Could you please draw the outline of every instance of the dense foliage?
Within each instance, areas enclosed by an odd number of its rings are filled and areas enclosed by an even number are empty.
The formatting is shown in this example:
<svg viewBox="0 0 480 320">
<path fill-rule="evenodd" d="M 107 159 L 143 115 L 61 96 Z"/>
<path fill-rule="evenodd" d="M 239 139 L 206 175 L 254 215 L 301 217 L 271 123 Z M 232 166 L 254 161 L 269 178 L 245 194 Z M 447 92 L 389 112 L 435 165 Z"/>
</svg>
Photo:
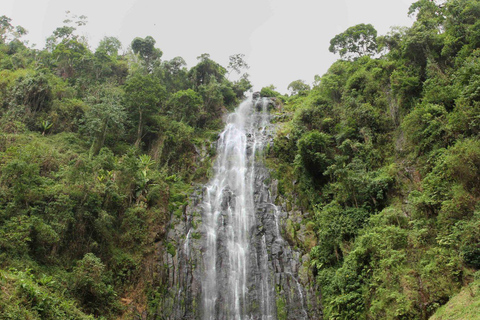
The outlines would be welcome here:
<svg viewBox="0 0 480 320">
<path fill-rule="evenodd" d="M 357 25 L 332 39 L 330 50 L 339 53 L 344 60 L 336 61 L 311 89 L 296 90 L 286 101 L 283 113 L 277 116 L 279 129 L 270 153 L 270 163 L 280 181 L 279 189 L 290 201 L 312 213 L 302 223 L 315 231 L 316 241 L 297 236 L 296 243 L 310 253 L 310 267 L 321 290 L 325 319 L 427 319 L 463 287 L 472 282 L 480 267 L 480 102 L 478 77 L 480 69 L 480 2 L 473 0 L 449 0 L 442 3 L 420 0 L 411 6 L 410 13 L 417 17 L 411 28 L 393 29 L 388 35 L 377 37 L 372 25 Z M 295 239 L 295 233 L 286 236 Z"/>
<path fill-rule="evenodd" d="M 181 56 L 165 61 L 153 37 L 136 37 L 122 54 L 122 44 L 115 37 L 105 37 L 93 52 L 76 30 L 86 24 L 86 17 L 70 16 L 65 25 L 54 30 L 43 51 L 28 47 L 21 40 L 27 31 L 3 15 L 0 19 L 0 310 L 2 319 L 53 319 L 134 318 L 154 314 L 164 284 L 160 278 L 159 249 L 175 254 L 175 246 L 164 241 L 171 215 L 182 214 L 194 183 L 206 181 L 214 153 L 211 146 L 222 124 L 221 115 L 233 108 L 251 86 L 246 73 L 233 83 L 228 76 L 248 68 L 241 54 L 231 56 L 228 68 L 221 66 L 204 53 L 190 70 Z M 469 301 L 474 306 L 479 304 L 480 232 L 480 2 L 476 0 L 449 0 L 442 2 L 419 0 L 412 5 L 409 13 L 417 17 L 411 28 L 394 28 L 387 35 L 379 36 L 371 24 L 355 25 L 332 39 L 330 50 L 341 55 L 324 76 L 316 78 L 313 87 L 298 79 L 289 84 L 290 96 L 281 95 L 273 86 L 263 88 L 259 95 L 273 97 L 284 108 L 276 113 L 277 131 L 273 144 L 268 149 L 268 161 L 287 209 L 300 208 L 305 217 L 301 223 L 286 222 L 282 235 L 291 243 L 309 254 L 308 267 L 321 293 L 325 319 L 427 319 L 459 292 L 454 301 Z M 476 314 L 462 305 L 464 314 Z"/>
<path fill-rule="evenodd" d="M 86 17 L 69 16 L 64 25 L 55 30 L 43 50 L 29 48 L 20 40 L 27 30 L 12 25 L 8 16 L 0 19 L 0 308 L 1 319 L 79 319 L 131 317 L 148 311 L 148 307 L 160 285 L 155 264 L 154 252 L 163 241 L 170 215 L 183 206 L 191 190 L 192 183 L 205 181 L 209 171 L 212 143 L 222 125 L 221 116 L 233 108 L 251 86 L 247 74 L 234 82 L 228 80 L 225 73 L 231 69 L 239 73 L 247 67 L 240 54 L 232 56 L 230 68 L 226 69 L 203 54 L 197 65 L 188 70 L 181 56 L 165 62 L 161 60 L 162 52 L 151 37 L 133 39 L 130 48 L 121 53 L 122 45 L 117 38 L 105 37 L 93 52 L 76 30 L 86 24 Z"/>
</svg>

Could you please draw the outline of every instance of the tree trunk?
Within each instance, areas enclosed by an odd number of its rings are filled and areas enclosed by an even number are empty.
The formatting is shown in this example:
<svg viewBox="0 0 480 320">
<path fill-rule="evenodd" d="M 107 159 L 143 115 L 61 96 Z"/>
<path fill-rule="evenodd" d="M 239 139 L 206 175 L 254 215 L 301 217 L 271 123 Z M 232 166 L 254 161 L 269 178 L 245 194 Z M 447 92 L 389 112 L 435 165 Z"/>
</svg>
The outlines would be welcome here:
<svg viewBox="0 0 480 320">
<path fill-rule="evenodd" d="M 137 132 L 137 138 L 135 143 L 135 147 L 138 148 L 139 148 L 141 142 L 142 134 L 142 111 L 140 107 L 139 109 L 139 120 Z"/>
<path fill-rule="evenodd" d="M 97 155 L 103 146 L 105 141 L 107 128 L 108 120 L 105 120 L 102 125 L 102 127 L 100 132 L 95 138 L 92 147 L 92 156 L 93 156 Z"/>
</svg>

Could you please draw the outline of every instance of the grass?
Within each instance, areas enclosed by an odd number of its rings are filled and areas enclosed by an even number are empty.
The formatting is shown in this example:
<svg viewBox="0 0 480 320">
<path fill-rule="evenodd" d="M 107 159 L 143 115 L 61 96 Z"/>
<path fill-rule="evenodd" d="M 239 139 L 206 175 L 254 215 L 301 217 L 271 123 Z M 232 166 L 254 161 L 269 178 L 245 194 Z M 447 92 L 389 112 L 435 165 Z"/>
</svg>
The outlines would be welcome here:
<svg viewBox="0 0 480 320">
<path fill-rule="evenodd" d="M 446 304 L 437 310 L 437 312 L 428 320 L 480 320 L 480 280 L 478 280 L 465 287 Z"/>
</svg>

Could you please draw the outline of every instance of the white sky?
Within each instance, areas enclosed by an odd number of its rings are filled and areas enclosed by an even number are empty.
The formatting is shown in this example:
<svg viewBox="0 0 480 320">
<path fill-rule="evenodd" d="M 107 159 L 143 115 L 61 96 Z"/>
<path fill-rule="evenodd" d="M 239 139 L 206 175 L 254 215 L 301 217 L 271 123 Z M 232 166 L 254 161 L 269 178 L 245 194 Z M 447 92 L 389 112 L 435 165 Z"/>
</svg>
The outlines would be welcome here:
<svg viewBox="0 0 480 320">
<path fill-rule="evenodd" d="M 406 15 L 412 0 L 235 0 L 43 0 L 0 0 L 0 14 L 12 18 L 12 25 L 21 25 L 29 31 L 28 40 L 43 49 L 46 39 L 56 27 L 62 26 L 67 9 L 77 15 L 87 15 L 88 24 L 78 30 L 88 37 L 90 46 L 94 49 L 103 36 L 114 36 L 119 38 L 125 49 L 136 36 L 144 37 L 150 34 L 156 41 L 156 46 L 164 52 L 162 59 L 170 59 L 177 56 L 183 57 L 190 68 L 197 63 L 196 57 L 204 53 L 209 53 L 212 59 L 227 67 L 230 54 L 243 53 L 250 67 L 248 73 L 256 91 L 272 83 L 280 92 L 285 93 L 290 82 L 300 79 L 312 84 L 315 73 L 321 76 L 338 57 L 328 52 L 329 40 L 351 26 L 361 23 L 371 23 L 377 30 L 379 35 L 388 33 L 391 26 L 410 26 L 414 21 Z"/>
</svg>

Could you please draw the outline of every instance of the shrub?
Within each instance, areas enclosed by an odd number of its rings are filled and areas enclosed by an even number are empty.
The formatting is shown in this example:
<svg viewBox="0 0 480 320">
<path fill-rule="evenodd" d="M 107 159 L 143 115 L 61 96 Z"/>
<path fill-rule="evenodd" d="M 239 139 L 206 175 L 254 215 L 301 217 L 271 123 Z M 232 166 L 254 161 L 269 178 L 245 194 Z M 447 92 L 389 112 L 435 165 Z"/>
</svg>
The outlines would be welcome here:
<svg viewBox="0 0 480 320">
<path fill-rule="evenodd" d="M 73 270 L 72 287 L 74 293 L 88 312 L 96 314 L 99 314 L 103 312 L 114 312 L 118 310 L 118 306 L 116 300 L 117 295 L 110 283 L 111 280 L 106 271 L 105 266 L 100 259 L 92 253 L 86 253 L 82 260 L 78 261 L 76 266 Z"/>
</svg>

